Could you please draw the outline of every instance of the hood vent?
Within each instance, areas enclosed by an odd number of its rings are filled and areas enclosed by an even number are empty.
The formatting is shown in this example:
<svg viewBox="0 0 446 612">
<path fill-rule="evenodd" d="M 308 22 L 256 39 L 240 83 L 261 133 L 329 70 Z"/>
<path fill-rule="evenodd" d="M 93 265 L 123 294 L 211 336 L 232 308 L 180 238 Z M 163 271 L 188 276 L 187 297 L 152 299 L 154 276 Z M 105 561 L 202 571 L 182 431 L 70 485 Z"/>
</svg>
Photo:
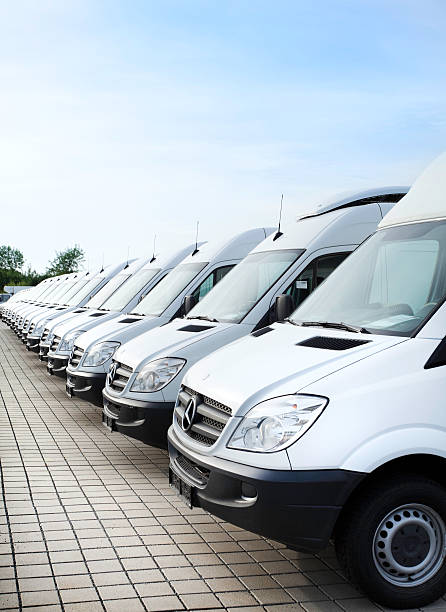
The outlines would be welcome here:
<svg viewBox="0 0 446 612">
<path fill-rule="evenodd" d="M 85 309 L 80 309 L 73 311 L 73 315 L 74 314 L 85 312 Z"/>
<path fill-rule="evenodd" d="M 95 313 L 88 315 L 91 317 L 100 317 L 105 315 L 106 314 L 108 313 L 104 312 L 98 312 L 100 313 Z"/>
<path fill-rule="evenodd" d="M 193 332 L 197 333 L 203 331 L 214 328 L 216 326 L 214 326 L 191 324 L 192 325 L 187 325 L 184 327 L 178 329 L 178 331 Z"/>
<path fill-rule="evenodd" d="M 117 322 L 120 323 L 129 323 L 136 322 L 141 320 L 140 318 L 136 318 L 128 317 L 123 319 L 122 319 Z"/>
<path fill-rule="evenodd" d="M 251 336 L 256 337 L 262 336 L 263 335 L 274 330 L 270 327 L 265 327 L 251 333 Z"/>
<path fill-rule="evenodd" d="M 331 337 L 315 336 L 296 344 L 296 346 L 302 346 L 330 350 L 347 350 L 371 342 L 368 340 L 359 340 L 347 338 Z"/>
</svg>

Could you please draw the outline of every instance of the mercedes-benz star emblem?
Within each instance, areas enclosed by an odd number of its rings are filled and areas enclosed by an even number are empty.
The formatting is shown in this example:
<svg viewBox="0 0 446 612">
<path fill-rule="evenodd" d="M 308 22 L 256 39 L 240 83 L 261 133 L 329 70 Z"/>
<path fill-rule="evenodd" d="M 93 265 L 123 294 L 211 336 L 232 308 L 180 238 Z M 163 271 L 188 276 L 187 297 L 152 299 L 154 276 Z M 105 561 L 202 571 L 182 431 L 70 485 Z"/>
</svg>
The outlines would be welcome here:
<svg viewBox="0 0 446 612">
<path fill-rule="evenodd" d="M 107 377 L 107 382 L 110 386 L 112 384 L 115 377 L 118 366 L 117 362 L 113 362 L 111 366 L 110 367 Z"/>
<path fill-rule="evenodd" d="M 193 424 L 195 417 L 197 408 L 196 401 L 197 401 L 194 395 L 188 402 L 185 409 L 182 419 L 181 425 L 183 430 L 186 432 L 190 430 Z"/>
</svg>

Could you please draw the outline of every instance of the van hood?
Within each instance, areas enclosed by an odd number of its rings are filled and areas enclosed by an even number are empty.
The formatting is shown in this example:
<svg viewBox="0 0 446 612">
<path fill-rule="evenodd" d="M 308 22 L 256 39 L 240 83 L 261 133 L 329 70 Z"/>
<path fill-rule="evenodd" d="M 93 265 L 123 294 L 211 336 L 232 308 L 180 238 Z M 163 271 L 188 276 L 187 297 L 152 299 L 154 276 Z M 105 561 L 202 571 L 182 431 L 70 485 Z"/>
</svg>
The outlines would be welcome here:
<svg viewBox="0 0 446 612">
<path fill-rule="evenodd" d="M 76 341 L 76 345 L 85 351 L 91 346 L 100 341 L 120 341 L 120 335 L 130 327 L 140 324 L 141 321 L 149 320 L 152 317 L 143 317 L 134 315 L 122 314 L 120 316 L 99 323 L 98 325 L 82 334 Z"/>
<path fill-rule="evenodd" d="M 309 385 L 355 362 L 408 340 L 406 337 L 354 333 L 315 327 L 298 327 L 285 323 L 270 325 L 262 335 L 252 334 L 218 350 L 191 367 L 184 377 L 183 384 L 202 394 L 231 407 L 234 414 L 243 415 L 256 403 L 272 397 L 300 392 Z M 318 346 L 333 346 L 347 343 L 357 344 L 343 350 L 331 348 L 318 348 Z"/>
<path fill-rule="evenodd" d="M 77 314 L 71 313 L 73 316 L 60 320 L 54 330 L 56 334 L 62 337 L 69 332 L 77 330 L 92 324 L 97 325 L 102 319 L 106 319 L 116 315 L 116 313 L 111 311 L 103 311 L 95 309 L 88 309 L 83 312 Z"/>
<path fill-rule="evenodd" d="M 116 353 L 114 359 L 131 367 L 135 371 L 140 371 L 143 366 L 154 359 L 169 357 L 182 357 L 181 352 L 193 344 L 200 342 L 217 334 L 230 335 L 226 342 L 230 342 L 240 336 L 241 327 L 245 329 L 242 334 L 246 334 L 246 327 L 229 323 L 214 323 L 193 319 L 176 319 L 165 325 L 148 331 L 136 337 L 123 345 Z"/>
</svg>

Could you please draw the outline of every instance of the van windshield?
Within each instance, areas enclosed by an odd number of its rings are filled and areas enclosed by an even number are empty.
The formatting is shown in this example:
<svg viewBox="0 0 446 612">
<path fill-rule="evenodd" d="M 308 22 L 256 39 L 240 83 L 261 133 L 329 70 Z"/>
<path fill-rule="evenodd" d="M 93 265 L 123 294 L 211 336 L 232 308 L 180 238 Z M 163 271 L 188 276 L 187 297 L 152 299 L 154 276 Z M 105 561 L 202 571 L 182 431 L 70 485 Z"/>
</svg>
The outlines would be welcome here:
<svg viewBox="0 0 446 612">
<path fill-rule="evenodd" d="M 444 300 L 446 293 L 446 222 L 436 221 L 397 226 L 378 231 L 339 266 L 316 291 L 305 300 L 290 317 L 291 322 L 301 324 L 319 323 L 326 327 L 340 323 L 372 333 L 410 336 L 420 327 L 436 306 Z"/>
<path fill-rule="evenodd" d="M 141 269 L 129 279 L 107 300 L 103 303 L 102 308 L 106 310 L 119 312 L 123 310 L 128 304 L 155 276 L 161 269 L 150 268 L 148 269 Z"/>
<path fill-rule="evenodd" d="M 81 288 L 85 286 L 91 277 L 85 277 L 78 281 L 77 281 L 63 297 L 62 302 L 65 305 L 67 305 L 69 301 Z"/>
<path fill-rule="evenodd" d="M 188 318 L 203 317 L 215 319 L 221 322 L 239 323 L 261 298 L 305 250 L 278 250 L 274 251 L 254 253 L 249 255 L 229 272 L 188 314 Z"/>
<path fill-rule="evenodd" d="M 85 305 L 86 308 L 93 309 L 98 309 L 103 306 L 104 302 L 129 278 L 130 278 L 130 274 L 124 274 L 120 273 L 113 277 L 98 291 L 96 295 L 89 300 Z"/>
<path fill-rule="evenodd" d="M 97 276 L 99 277 L 94 277 L 68 300 L 67 301 L 67 306 L 77 306 L 82 301 L 98 287 L 103 282 L 104 278 L 103 276 Z"/>
<path fill-rule="evenodd" d="M 206 262 L 195 262 L 197 263 L 180 264 L 173 269 L 167 276 L 162 279 L 138 305 L 134 310 L 134 314 L 145 315 L 160 316 L 164 311 L 202 270 L 209 264 Z"/>
</svg>

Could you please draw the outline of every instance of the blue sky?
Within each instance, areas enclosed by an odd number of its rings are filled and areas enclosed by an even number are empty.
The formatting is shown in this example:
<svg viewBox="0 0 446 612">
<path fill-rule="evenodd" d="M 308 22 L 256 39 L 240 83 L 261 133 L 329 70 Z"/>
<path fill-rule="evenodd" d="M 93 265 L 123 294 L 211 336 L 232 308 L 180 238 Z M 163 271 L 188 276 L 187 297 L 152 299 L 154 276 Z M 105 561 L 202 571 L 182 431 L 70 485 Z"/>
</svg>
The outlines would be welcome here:
<svg viewBox="0 0 446 612">
<path fill-rule="evenodd" d="M 342 191 L 381 185 L 410 183 L 431 159 L 446 148 L 446 4 L 441 0 L 409 0 L 219 1 L 83 0 L 8 2 L 0 2 L 0 243 L 19 247 L 33 267 L 42 270 L 55 251 L 77 242 L 86 250 L 90 267 L 126 258 L 128 245 L 132 256 L 143 256 L 151 250 L 154 232 L 161 252 L 192 241 L 196 219 L 200 220 L 201 239 L 208 240 L 255 226 L 275 224 L 281 192 L 284 196 L 284 224 L 292 223 L 301 211 Z"/>
</svg>

